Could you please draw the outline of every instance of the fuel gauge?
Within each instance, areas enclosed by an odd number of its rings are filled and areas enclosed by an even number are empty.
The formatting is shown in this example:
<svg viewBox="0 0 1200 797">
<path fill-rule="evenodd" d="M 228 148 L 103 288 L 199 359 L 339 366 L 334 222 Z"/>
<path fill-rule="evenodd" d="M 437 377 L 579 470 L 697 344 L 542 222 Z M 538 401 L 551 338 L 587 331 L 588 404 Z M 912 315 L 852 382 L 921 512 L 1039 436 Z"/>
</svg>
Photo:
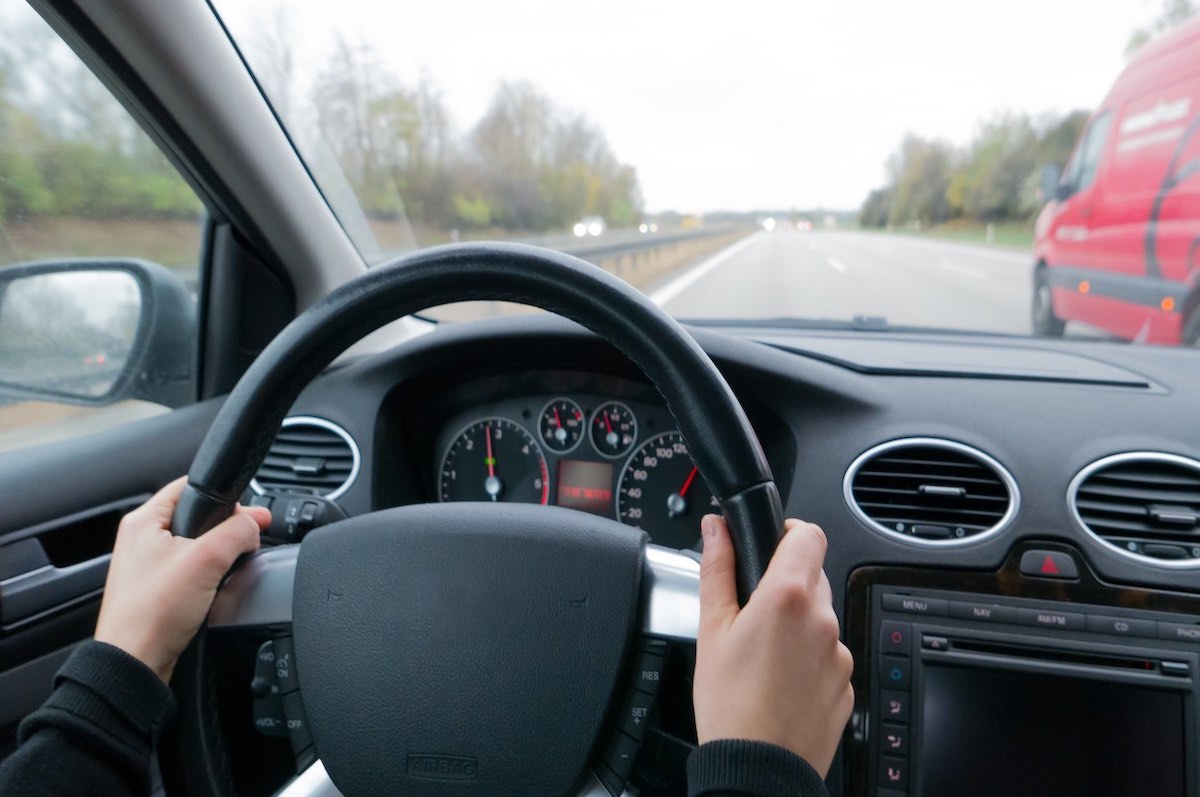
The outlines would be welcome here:
<svg viewBox="0 0 1200 797">
<path fill-rule="evenodd" d="M 591 438 L 596 451 L 605 457 L 614 458 L 625 455 L 630 451 L 637 439 L 637 421 L 632 411 L 625 405 L 619 402 L 607 402 L 599 407 L 593 415 L 591 426 Z"/>
<path fill-rule="evenodd" d="M 574 449 L 583 435 L 585 424 L 585 416 L 579 405 L 569 398 L 560 397 L 550 401 L 542 411 L 539 424 L 539 430 L 542 441 L 547 448 L 559 453 L 564 453 Z"/>
</svg>

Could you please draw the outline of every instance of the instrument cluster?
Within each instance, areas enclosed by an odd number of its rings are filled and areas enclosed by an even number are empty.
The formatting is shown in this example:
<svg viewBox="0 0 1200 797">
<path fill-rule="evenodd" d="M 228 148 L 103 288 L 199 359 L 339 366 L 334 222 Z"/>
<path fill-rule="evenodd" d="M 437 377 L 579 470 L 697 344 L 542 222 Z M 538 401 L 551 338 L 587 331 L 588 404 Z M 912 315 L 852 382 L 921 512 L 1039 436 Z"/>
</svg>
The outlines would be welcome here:
<svg viewBox="0 0 1200 797">
<path fill-rule="evenodd" d="M 705 513 L 720 512 L 716 500 L 693 463 L 686 444 L 666 409 L 649 403 L 591 393 L 533 395 L 499 401 L 454 417 L 442 431 L 436 482 L 440 501 L 519 502 L 561 506 L 608 517 L 645 530 L 655 543 L 677 548 L 691 548 L 698 542 L 700 519 Z"/>
</svg>

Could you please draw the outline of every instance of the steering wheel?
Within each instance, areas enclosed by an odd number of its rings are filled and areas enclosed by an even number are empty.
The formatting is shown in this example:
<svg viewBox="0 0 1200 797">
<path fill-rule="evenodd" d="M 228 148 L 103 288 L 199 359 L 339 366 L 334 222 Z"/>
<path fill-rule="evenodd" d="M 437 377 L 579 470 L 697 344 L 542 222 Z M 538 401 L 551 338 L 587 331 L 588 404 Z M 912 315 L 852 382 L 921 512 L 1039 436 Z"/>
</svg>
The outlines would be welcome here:
<svg viewBox="0 0 1200 797">
<path fill-rule="evenodd" d="M 235 568 L 218 593 L 206 627 L 291 631 L 295 673 L 317 760 L 279 793 L 283 795 L 450 795 L 609 794 L 596 772 L 622 718 L 639 699 L 629 686 L 630 664 L 646 637 L 695 641 L 698 623 L 698 563 L 682 552 L 650 545 L 644 533 L 611 520 L 567 509 L 513 504 L 454 503 L 390 508 L 317 528 L 299 544 L 265 549 Z M 196 537 L 231 515 L 300 391 L 351 344 L 390 321 L 440 304 L 477 299 L 506 300 L 539 307 L 580 323 L 624 352 L 658 388 L 729 524 L 736 552 L 738 593 L 743 603 L 760 580 L 782 531 L 782 508 L 769 466 L 745 414 L 715 365 L 682 327 L 646 297 L 609 273 L 571 256 L 520 244 L 466 244 L 423 250 L 378 268 L 339 288 L 295 319 L 259 356 L 229 395 L 198 450 L 173 521 L 174 534 Z M 202 629 L 178 665 L 173 683 L 180 711 L 176 727 L 160 749 L 169 786 L 176 776 L 192 794 L 233 794 Z"/>
</svg>

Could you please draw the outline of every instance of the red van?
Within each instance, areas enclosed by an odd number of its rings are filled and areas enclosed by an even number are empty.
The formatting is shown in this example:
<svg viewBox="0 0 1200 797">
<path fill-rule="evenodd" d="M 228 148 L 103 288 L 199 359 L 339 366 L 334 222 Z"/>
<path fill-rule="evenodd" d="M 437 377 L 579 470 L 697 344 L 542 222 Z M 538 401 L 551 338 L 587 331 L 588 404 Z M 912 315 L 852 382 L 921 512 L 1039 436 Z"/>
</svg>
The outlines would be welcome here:
<svg viewBox="0 0 1200 797">
<path fill-rule="evenodd" d="M 1052 197 L 1039 216 L 1036 227 L 1032 314 L 1035 335 L 1062 335 L 1066 321 L 1077 321 L 1138 342 L 1173 344 L 1200 342 L 1200 145 L 1200 22 L 1197 18 L 1136 53 L 1086 127 L 1060 179 L 1046 187 Z"/>
</svg>

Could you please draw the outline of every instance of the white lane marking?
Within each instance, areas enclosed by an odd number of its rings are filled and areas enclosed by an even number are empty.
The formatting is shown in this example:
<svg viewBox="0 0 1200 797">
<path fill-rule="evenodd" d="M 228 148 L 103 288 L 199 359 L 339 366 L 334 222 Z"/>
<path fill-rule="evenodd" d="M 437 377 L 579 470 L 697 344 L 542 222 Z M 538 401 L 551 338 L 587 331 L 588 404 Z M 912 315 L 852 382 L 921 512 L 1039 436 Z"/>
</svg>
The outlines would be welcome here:
<svg viewBox="0 0 1200 797">
<path fill-rule="evenodd" d="M 943 261 L 938 261 L 939 268 L 972 277 L 978 279 L 982 279 L 986 276 L 981 270 L 965 266 L 955 263 Z"/>
<path fill-rule="evenodd" d="M 829 266 L 840 273 L 847 273 L 847 269 L 844 263 L 837 258 L 832 256 L 827 256 L 827 262 Z"/>
<path fill-rule="evenodd" d="M 661 306 L 667 303 L 724 263 L 748 247 L 766 233 L 759 232 L 737 242 L 695 266 L 678 277 L 662 286 L 649 297 L 652 301 Z"/>
</svg>

